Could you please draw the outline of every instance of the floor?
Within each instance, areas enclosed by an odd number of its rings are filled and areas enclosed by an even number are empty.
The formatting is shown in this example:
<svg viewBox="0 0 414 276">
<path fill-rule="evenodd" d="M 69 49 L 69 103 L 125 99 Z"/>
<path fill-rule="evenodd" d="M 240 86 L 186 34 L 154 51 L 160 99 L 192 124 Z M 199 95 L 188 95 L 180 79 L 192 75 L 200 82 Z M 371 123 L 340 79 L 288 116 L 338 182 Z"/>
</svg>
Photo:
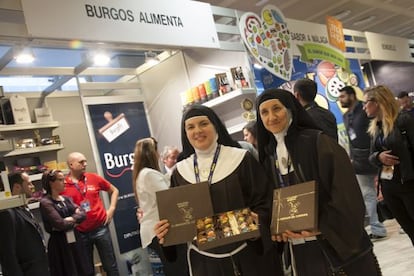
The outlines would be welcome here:
<svg viewBox="0 0 414 276">
<path fill-rule="evenodd" d="M 377 257 L 384 276 L 414 276 L 414 248 L 410 240 L 406 234 L 400 234 L 399 231 L 400 228 L 398 223 L 394 220 L 388 220 L 384 222 L 388 232 L 388 238 L 374 242 L 374 251 Z"/>
</svg>

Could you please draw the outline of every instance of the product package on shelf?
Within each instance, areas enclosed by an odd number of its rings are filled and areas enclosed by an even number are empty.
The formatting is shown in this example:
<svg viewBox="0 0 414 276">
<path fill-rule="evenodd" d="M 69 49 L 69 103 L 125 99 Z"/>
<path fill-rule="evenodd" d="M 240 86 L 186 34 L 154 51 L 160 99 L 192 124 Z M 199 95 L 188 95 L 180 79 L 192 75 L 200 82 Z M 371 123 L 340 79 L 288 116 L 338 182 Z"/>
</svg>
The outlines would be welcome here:
<svg viewBox="0 0 414 276">
<path fill-rule="evenodd" d="M 241 88 L 245 88 L 249 87 L 249 85 L 245 78 L 241 65 L 230 69 L 235 86 L 236 89 Z"/>
<path fill-rule="evenodd" d="M 13 172 L 25 172 L 30 175 L 40 173 L 47 169 L 47 167 L 41 164 L 40 159 L 39 157 L 23 157 L 16 159 L 14 162 Z"/>
<path fill-rule="evenodd" d="M 40 108 L 36 108 L 34 109 L 35 117 L 37 123 L 48 122 L 49 122 L 53 121 L 53 117 L 51 111 L 52 110 L 48 107 L 44 107 Z"/>
<path fill-rule="evenodd" d="M 2 170 L 0 173 L 0 198 L 10 197 L 11 195 L 11 191 L 8 179 L 8 173 L 6 170 Z"/>
<path fill-rule="evenodd" d="M 216 74 L 216 76 L 217 84 L 220 96 L 221 96 L 231 91 L 232 89 L 229 82 L 227 75 L 227 73 L 218 73 L 220 74 Z"/>
<path fill-rule="evenodd" d="M 273 206 L 271 226 L 271 230 L 272 234 L 280 234 L 288 230 L 294 232 L 299 232 L 303 230 L 316 231 L 318 227 L 318 220 L 317 201 L 318 195 L 315 181 L 310 181 L 281 188 L 279 188 L 274 190 L 273 201 Z"/>
<path fill-rule="evenodd" d="M 11 104 L 9 99 L 5 98 L 2 98 L 1 100 L 0 98 L 1 117 L 1 124 L 14 124 L 14 118 L 13 116 Z"/>
<path fill-rule="evenodd" d="M 245 208 L 243 209 L 225 212 L 216 215 L 198 219 L 196 223 L 197 231 L 197 235 L 196 239 L 198 247 L 202 250 L 207 250 L 235 242 L 255 238 L 260 236 L 259 228 L 254 219 L 249 208 Z"/>
<path fill-rule="evenodd" d="M 31 123 L 30 113 L 29 112 L 27 101 L 25 97 L 18 95 L 14 95 L 10 97 L 10 102 L 12 110 L 15 125 L 16 124 L 27 124 Z"/>
</svg>

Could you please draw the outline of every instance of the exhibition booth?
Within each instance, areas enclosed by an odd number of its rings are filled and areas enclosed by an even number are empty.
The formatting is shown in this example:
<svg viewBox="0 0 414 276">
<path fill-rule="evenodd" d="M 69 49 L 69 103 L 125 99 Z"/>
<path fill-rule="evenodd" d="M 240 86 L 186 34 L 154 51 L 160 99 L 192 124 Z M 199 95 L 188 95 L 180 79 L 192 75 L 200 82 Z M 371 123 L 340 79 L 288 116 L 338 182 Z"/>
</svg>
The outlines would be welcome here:
<svg viewBox="0 0 414 276">
<path fill-rule="evenodd" d="M 167 145 L 180 145 L 181 114 L 186 107 L 196 102 L 211 107 L 217 112 L 234 138 L 242 141 L 242 127 L 250 120 L 255 120 L 254 102 L 255 96 L 268 87 L 281 87 L 291 91 L 295 80 L 306 77 L 313 79 L 318 85 L 317 103 L 335 113 L 341 145 L 348 146 L 342 119 L 343 110 L 338 102 L 338 88 L 348 85 L 358 87 L 359 97 L 366 86 L 388 82 L 395 94 L 402 90 L 414 92 L 414 84 L 409 72 L 413 72 L 414 41 L 372 33 L 343 29 L 337 21 L 333 31 L 325 25 L 288 19 L 274 6 L 265 6 L 261 15 L 212 6 L 197 1 L 128 1 L 110 3 L 98 1 L 22 0 L 19 4 L 13 3 L 13 9 L 20 9 L 24 15 L 24 23 L 0 23 L 0 85 L 3 89 L 2 106 L 4 110 L 14 96 L 27 112 L 13 114 L 14 121 L 7 120 L 4 112 L 0 127 L 2 163 L 9 171 L 14 170 L 18 161 L 36 161 L 41 166 L 65 169 L 66 154 L 75 151 L 83 152 L 88 159 L 88 170 L 102 175 L 117 187 L 120 192 L 117 210 L 110 226 L 118 263 L 122 275 L 132 274 L 134 253 L 139 246 L 138 227 L 135 214 L 136 204 L 132 187 L 131 167 L 135 142 L 141 138 L 151 136 L 158 140 L 160 149 Z M 52 65 L 18 66 L 13 63 L 13 52 L 22 47 L 49 51 L 49 59 L 55 60 Z M 93 65 L 86 53 L 98 49 L 115 52 L 117 65 L 112 67 L 98 67 Z M 9 80 L 18 77 L 49 78 L 49 84 L 32 85 L 29 90 L 18 91 Z M 79 54 L 76 63 L 62 66 L 56 60 L 70 58 L 74 53 Z M 155 65 L 144 63 L 147 51 L 154 53 L 159 62 Z M 3 187 L 1 202 L 7 202 L 7 188 Z M 33 174 L 32 181 L 39 183 L 39 174 Z M 253 109 L 242 102 L 253 102 Z M 393 71 L 392 75 L 383 70 Z M 11 206 L 3 203 L 3 208 Z"/>
</svg>

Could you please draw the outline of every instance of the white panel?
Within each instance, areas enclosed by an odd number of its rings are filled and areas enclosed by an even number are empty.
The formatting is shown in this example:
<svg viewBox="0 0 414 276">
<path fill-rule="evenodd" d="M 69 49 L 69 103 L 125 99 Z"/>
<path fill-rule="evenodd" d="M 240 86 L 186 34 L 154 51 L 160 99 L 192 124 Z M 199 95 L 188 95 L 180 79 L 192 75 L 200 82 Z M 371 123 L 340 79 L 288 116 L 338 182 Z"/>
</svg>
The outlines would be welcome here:
<svg viewBox="0 0 414 276">
<path fill-rule="evenodd" d="M 78 39 L 83 40 L 136 43 L 154 45 L 218 48 L 219 44 L 210 5 L 196 1 L 143 0 L 139 1 L 131 0 L 116 1 L 108 0 L 80 0 L 76 1 L 56 0 L 21 0 L 28 30 L 30 35 L 36 37 L 64 39 Z"/>
<path fill-rule="evenodd" d="M 371 54 L 371 58 L 375 60 L 403 61 L 407 62 L 411 61 L 411 55 L 408 44 L 410 43 L 407 41 L 409 40 L 397 37 L 389 36 L 367 32 L 365 33 Z"/>
<path fill-rule="evenodd" d="M 159 142 L 159 148 L 161 149 L 166 145 L 175 145 L 181 148 L 181 139 L 180 128 L 182 106 L 180 96 L 180 92 L 189 87 L 186 71 L 183 60 L 182 54 L 176 54 L 163 62 L 139 75 L 138 79 L 142 87 L 143 94 L 145 99 L 144 102 L 146 107 L 151 133 Z"/>
</svg>

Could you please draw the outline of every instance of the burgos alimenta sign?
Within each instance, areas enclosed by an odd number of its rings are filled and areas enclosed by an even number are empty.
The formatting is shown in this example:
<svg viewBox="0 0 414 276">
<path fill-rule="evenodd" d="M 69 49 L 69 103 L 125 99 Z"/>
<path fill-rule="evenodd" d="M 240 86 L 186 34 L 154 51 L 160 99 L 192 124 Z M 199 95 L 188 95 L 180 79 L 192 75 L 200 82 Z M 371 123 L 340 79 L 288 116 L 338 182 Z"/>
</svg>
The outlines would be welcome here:
<svg viewBox="0 0 414 276">
<path fill-rule="evenodd" d="M 79 0 L 75 1 L 57 0 L 21 0 L 29 35 L 36 38 L 48 38 L 108 42 L 119 42 L 156 45 L 211 48 L 219 48 L 219 43 L 211 8 L 209 4 L 196 1 L 172 0 L 125 0 L 121 1 L 105 0 Z"/>
</svg>

